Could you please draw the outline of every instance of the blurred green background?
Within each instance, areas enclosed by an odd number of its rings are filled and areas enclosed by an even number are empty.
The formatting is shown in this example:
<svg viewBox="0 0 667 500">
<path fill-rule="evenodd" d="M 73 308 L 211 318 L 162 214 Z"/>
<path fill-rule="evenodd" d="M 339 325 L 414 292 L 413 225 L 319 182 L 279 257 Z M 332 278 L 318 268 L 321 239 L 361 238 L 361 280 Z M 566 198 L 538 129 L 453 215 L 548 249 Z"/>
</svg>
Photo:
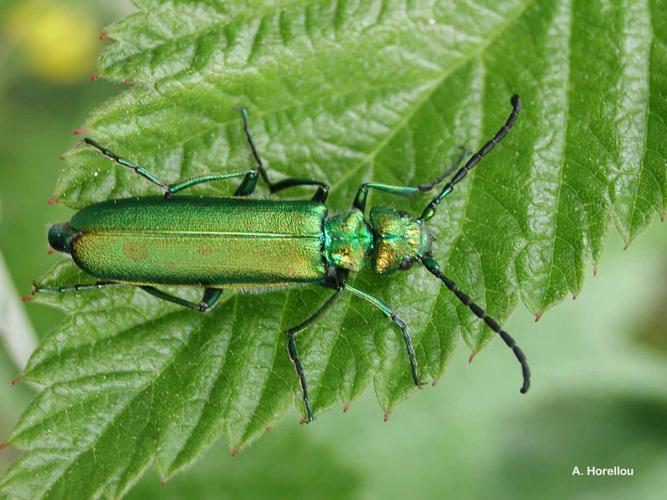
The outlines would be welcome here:
<svg viewBox="0 0 667 500">
<path fill-rule="evenodd" d="M 348 412 L 323 413 L 313 425 L 299 426 L 297 412 L 249 449 L 234 458 L 221 441 L 195 467 L 161 487 L 156 473 L 149 472 L 131 494 L 131 498 L 483 498 L 665 498 L 667 483 L 667 226 L 656 221 L 626 252 L 617 236 L 612 236 L 596 277 L 590 276 L 580 297 L 548 311 L 538 324 L 520 307 L 506 325 L 530 358 L 534 384 L 528 397 L 518 396 L 515 362 L 500 342 L 494 342 L 468 365 L 468 353 L 460 348 L 440 384 L 422 391 L 397 409 L 386 424 L 372 394 L 352 403 Z M 128 2 L 49 0 L 4 1 L 0 5 L 0 295 L 0 439 L 6 436 L 31 397 L 32 387 L 9 385 L 24 360 L 7 348 L 46 334 L 60 314 L 37 305 L 23 306 L 14 290 L 28 292 L 32 280 L 46 271 L 54 259 L 47 254 L 46 225 L 67 219 L 68 209 L 48 205 L 60 168 L 59 155 L 76 141 L 71 132 L 81 125 L 91 109 L 123 88 L 91 79 L 101 42 L 96 37 L 107 23 L 133 10 Z M 584 470 L 588 465 L 633 467 L 634 477 L 572 477 L 574 465 Z M 17 456 L 13 449 L 0 451 L 0 471 Z M 16 320 L 10 310 L 27 312 L 27 321 Z"/>
</svg>

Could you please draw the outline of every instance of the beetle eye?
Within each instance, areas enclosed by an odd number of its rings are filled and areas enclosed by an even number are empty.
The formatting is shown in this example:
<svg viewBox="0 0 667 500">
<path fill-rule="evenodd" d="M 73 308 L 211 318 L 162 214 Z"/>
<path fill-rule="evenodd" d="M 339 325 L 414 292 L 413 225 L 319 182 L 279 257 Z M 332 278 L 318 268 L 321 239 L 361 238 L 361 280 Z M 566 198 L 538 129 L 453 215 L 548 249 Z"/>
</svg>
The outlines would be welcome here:
<svg viewBox="0 0 667 500">
<path fill-rule="evenodd" d="M 413 261 L 410 259 L 404 259 L 400 264 L 400 269 L 402 270 L 406 270 L 411 268 L 413 264 Z"/>
</svg>

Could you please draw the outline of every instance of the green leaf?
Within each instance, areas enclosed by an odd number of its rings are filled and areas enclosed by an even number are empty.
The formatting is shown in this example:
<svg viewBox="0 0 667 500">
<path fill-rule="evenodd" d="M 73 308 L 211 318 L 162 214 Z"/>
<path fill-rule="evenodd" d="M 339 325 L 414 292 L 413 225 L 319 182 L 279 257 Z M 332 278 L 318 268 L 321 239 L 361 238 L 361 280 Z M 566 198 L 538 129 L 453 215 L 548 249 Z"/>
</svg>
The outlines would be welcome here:
<svg viewBox="0 0 667 500">
<path fill-rule="evenodd" d="M 204 173 L 234 170 L 252 165 L 235 108 L 248 107 L 253 135 L 274 179 L 305 175 L 330 182 L 332 212 L 349 206 L 357 186 L 365 180 L 414 185 L 437 177 L 457 156 L 461 145 L 477 148 L 503 123 L 512 93 L 521 94 L 525 108 L 510 136 L 457 187 L 430 225 L 438 237 L 435 256 L 451 278 L 500 321 L 521 301 L 537 315 L 581 288 L 586 269 L 599 258 L 612 223 L 628 243 L 666 208 L 667 6 L 664 1 L 612 2 L 573 0 L 436 1 L 408 2 L 371 0 L 294 2 L 189 0 L 137 0 L 140 11 L 107 29 L 113 41 L 101 58 L 100 76 L 135 84 L 94 112 L 85 126 L 86 134 L 169 182 Z M 329 293 L 313 286 L 257 295 L 224 294 L 222 304 L 206 317 L 162 303 L 130 287 L 38 299 L 66 310 L 69 318 L 42 342 L 25 371 L 25 377 L 46 386 L 20 420 L 9 441 L 26 452 L 0 482 L 3 491 L 21 497 L 123 495 L 153 461 L 165 479 L 191 464 L 222 434 L 235 450 L 252 442 L 294 405 L 302 412 L 296 378 L 288 360 L 282 331 L 304 319 Z M 354 399 L 371 383 L 386 414 L 414 390 L 400 334 L 367 304 L 346 296 L 318 324 L 298 337 L 316 413 Z M 491 339 L 491 332 L 430 275 L 421 269 L 384 278 L 361 272 L 354 285 L 385 298 L 412 330 L 422 378 L 439 379 L 460 337 L 474 354 Z M 155 194 L 154 187 L 84 147 L 71 150 L 55 194 L 74 209 L 109 198 Z M 69 261 L 58 266 L 42 281 L 61 284 L 85 280 Z M 428 202 L 373 196 L 372 201 L 417 211 Z M 195 187 L 200 194 L 231 195 L 232 183 Z M 508 394 L 519 387 L 518 369 L 507 377 Z"/>
</svg>

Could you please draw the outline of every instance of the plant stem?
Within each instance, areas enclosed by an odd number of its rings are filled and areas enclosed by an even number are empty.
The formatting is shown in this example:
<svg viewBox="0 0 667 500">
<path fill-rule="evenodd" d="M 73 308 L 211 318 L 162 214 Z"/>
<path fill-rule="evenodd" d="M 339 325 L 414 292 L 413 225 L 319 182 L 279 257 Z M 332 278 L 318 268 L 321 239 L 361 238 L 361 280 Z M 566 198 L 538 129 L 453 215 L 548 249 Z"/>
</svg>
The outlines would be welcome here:
<svg viewBox="0 0 667 500">
<path fill-rule="evenodd" d="M 0 255 L 0 336 L 6 348 L 8 354 L 19 370 L 23 369 L 31 354 L 37 346 L 37 339 L 33 329 L 22 307 L 1 254 Z"/>
</svg>

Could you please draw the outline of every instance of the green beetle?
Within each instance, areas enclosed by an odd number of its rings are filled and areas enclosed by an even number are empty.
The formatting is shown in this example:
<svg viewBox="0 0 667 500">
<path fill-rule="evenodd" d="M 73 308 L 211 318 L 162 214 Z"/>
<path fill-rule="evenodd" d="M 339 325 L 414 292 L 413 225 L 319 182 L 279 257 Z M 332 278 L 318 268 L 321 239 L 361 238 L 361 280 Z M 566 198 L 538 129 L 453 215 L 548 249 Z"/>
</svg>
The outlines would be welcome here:
<svg viewBox="0 0 667 500">
<path fill-rule="evenodd" d="M 373 207 L 366 219 L 366 201 L 370 188 L 401 197 L 433 191 L 464 158 L 432 182 L 412 187 L 365 183 L 358 188 L 351 210 L 331 216 L 325 204 L 329 187 L 323 182 L 311 179 L 290 178 L 276 183 L 271 182 L 249 132 L 247 113 L 241 109 L 244 132 L 256 164 L 254 169 L 198 177 L 167 185 L 140 166 L 122 158 L 87 137 L 84 142 L 115 162 L 134 171 L 163 190 L 165 196 L 112 200 L 92 205 L 76 213 L 69 222 L 52 226 L 47 235 L 52 249 L 69 254 L 81 269 L 98 279 L 95 283 L 64 286 L 56 288 L 34 287 L 33 292 L 61 293 L 119 285 L 135 285 L 154 296 L 202 312 L 208 311 L 216 304 L 225 288 L 246 288 L 312 283 L 333 289 L 333 293 L 311 317 L 286 331 L 288 352 L 300 382 L 307 420 L 312 421 L 306 380 L 295 343 L 296 334 L 317 321 L 345 290 L 376 307 L 401 330 L 415 385 L 421 386 L 415 354 L 407 326 L 384 301 L 351 285 L 347 279 L 350 272 L 357 272 L 368 266 L 378 274 L 407 269 L 419 262 L 438 279 L 505 341 L 521 364 L 523 377 L 522 394 L 528 390 L 530 375 L 525 356 L 508 333 L 444 275 L 431 254 L 431 237 L 425 223 L 434 216 L 440 203 L 479 161 L 505 137 L 517 119 L 522 105 L 516 94 L 511 100 L 513 110 L 497 133 L 454 174 L 418 217 L 389 208 Z M 195 185 L 234 177 L 243 178 L 232 198 L 172 196 Z M 250 198 L 260 177 L 266 182 L 271 193 L 297 186 L 318 187 L 311 200 L 267 200 Z M 191 302 L 157 289 L 159 285 L 201 287 L 204 291 L 200 302 Z"/>
</svg>

